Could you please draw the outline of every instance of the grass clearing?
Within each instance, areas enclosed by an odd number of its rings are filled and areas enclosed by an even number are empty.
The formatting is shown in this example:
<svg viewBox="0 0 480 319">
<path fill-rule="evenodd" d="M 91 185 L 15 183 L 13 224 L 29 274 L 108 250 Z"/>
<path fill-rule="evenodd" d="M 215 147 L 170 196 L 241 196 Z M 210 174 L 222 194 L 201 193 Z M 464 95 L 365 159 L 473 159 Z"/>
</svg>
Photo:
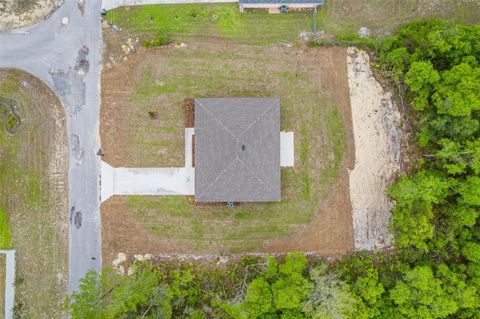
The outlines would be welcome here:
<svg viewBox="0 0 480 319">
<path fill-rule="evenodd" d="M 328 221 L 317 225 L 309 234 L 322 234 L 321 240 L 304 246 L 320 250 L 329 247 L 336 247 L 335 253 L 344 253 L 352 247 L 350 208 L 325 207 L 326 199 L 336 192 L 348 195 L 348 183 L 340 189 L 336 187 L 341 175 L 346 175 L 347 137 L 343 110 L 349 109 L 345 50 L 340 48 L 309 48 L 302 45 L 290 47 L 270 43 L 296 41 L 302 29 L 308 30 L 311 22 L 311 13 L 295 13 L 284 15 L 269 15 L 260 11 L 240 14 L 236 5 L 223 5 L 150 6 L 117 9 L 113 15 L 126 33 L 106 31 L 103 36 L 111 50 L 106 55 L 113 54 L 118 38 L 137 35 L 150 36 L 154 30 L 170 30 L 177 40 L 187 41 L 187 47 L 173 47 L 142 50 L 128 56 L 127 60 L 104 71 L 102 81 L 102 102 L 101 139 L 106 161 L 116 166 L 139 167 L 184 166 L 184 98 L 237 96 L 266 97 L 279 96 L 281 105 L 281 130 L 295 131 L 295 168 L 282 168 L 282 203 L 240 204 L 228 209 L 225 205 L 194 206 L 184 197 L 130 196 L 123 200 L 111 199 L 102 205 L 102 232 L 104 257 L 107 262 L 118 252 L 127 250 L 127 245 L 135 253 L 147 252 L 234 253 L 261 251 L 277 240 L 288 240 L 289 236 L 302 231 L 319 215 Z M 224 12 L 232 12 L 235 22 L 229 32 L 217 21 L 208 19 L 212 15 L 228 14 Z M 157 120 L 149 120 L 148 111 L 160 114 Z M 194 7 L 199 13 L 193 22 L 191 12 Z M 256 24 L 255 31 L 241 24 Z M 270 28 L 289 32 L 266 32 Z M 171 20 L 165 18 L 176 14 L 179 18 Z M 128 74 L 127 80 L 120 74 Z"/>
<path fill-rule="evenodd" d="M 463 23 L 472 24 L 479 23 L 480 19 L 480 1 L 452 0 L 343 0 L 326 0 L 326 5 L 319 10 L 317 20 L 318 29 L 334 35 L 341 39 L 347 39 L 358 36 L 359 27 L 366 27 L 371 30 L 372 35 L 382 35 L 391 34 L 402 25 L 414 20 L 424 18 L 436 18 L 451 19 Z"/>
<path fill-rule="evenodd" d="M 229 3 L 221 4 L 206 4 L 158 5 L 149 5 L 119 8 L 109 12 L 107 18 L 112 23 L 118 25 L 132 33 L 148 39 L 167 36 L 172 39 L 179 41 L 187 41 L 196 38 L 224 38 L 233 40 L 237 43 L 260 44 L 269 44 L 277 42 L 293 42 L 298 41 L 300 32 L 312 30 L 312 12 L 293 12 L 283 15 L 267 14 L 261 10 L 241 13 L 238 8 L 238 4 Z"/>
<path fill-rule="evenodd" d="M 20 125 L 13 135 L 8 135 L 2 127 L 0 131 L 0 233 L 2 237 L 2 244 L 7 245 L 16 250 L 16 274 L 15 315 L 19 318 L 64 318 L 65 314 L 61 306 L 67 293 L 68 263 L 67 186 L 66 182 L 67 164 L 67 147 L 64 112 L 59 101 L 46 85 L 36 78 L 22 71 L 9 69 L 0 69 L 0 96 L 17 101 L 19 115 L 22 120 Z M 11 239 L 5 236 L 7 224 L 10 231 Z"/>
</svg>

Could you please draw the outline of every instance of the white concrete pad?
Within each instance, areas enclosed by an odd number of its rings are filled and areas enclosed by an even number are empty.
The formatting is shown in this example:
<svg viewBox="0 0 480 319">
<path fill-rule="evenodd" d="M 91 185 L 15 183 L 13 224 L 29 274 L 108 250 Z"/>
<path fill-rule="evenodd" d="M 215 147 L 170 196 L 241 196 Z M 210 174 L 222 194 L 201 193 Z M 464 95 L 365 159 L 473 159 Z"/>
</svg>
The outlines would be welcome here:
<svg viewBox="0 0 480 319">
<path fill-rule="evenodd" d="M 293 167 L 294 165 L 294 132 L 290 131 L 291 132 L 280 132 L 280 161 L 281 167 Z"/>
<path fill-rule="evenodd" d="M 193 147 L 192 141 L 192 137 L 194 134 L 194 128 L 185 128 L 185 167 L 192 167 L 193 163 L 193 155 L 192 151 Z"/>
<path fill-rule="evenodd" d="M 4 311 L 5 309 L 4 315 L 6 319 L 12 319 L 13 317 L 14 300 L 15 286 L 14 284 L 15 280 L 15 250 L 0 250 L 0 254 L 6 254 L 5 287 L 5 298 Z"/>
<path fill-rule="evenodd" d="M 102 202 L 106 200 L 111 196 L 116 195 L 194 195 L 194 168 L 190 167 L 174 168 L 114 168 L 102 161 L 101 165 L 102 179 L 101 197 Z"/>
</svg>

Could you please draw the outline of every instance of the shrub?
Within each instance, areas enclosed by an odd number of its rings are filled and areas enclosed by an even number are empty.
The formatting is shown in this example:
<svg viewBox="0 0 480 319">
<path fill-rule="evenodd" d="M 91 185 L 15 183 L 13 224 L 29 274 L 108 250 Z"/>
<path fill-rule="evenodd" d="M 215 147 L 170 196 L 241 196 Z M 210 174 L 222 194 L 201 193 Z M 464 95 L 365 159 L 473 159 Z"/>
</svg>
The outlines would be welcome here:
<svg viewBox="0 0 480 319">
<path fill-rule="evenodd" d="M 156 47 L 168 45 L 172 43 L 173 42 L 172 39 L 165 35 L 161 35 L 154 39 L 149 39 L 143 40 L 143 45 L 147 48 L 154 48 Z"/>
</svg>

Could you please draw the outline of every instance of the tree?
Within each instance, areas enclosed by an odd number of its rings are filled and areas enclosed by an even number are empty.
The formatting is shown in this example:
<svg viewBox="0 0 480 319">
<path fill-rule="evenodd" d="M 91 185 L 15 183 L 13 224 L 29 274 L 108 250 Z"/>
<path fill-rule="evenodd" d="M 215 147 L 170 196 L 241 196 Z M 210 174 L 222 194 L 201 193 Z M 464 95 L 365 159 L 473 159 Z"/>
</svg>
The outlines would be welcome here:
<svg viewBox="0 0 480 319">
<path fill-rule="evenodd" d="M 426 171 L 422 171 L 412 178 L 408 177 L 401 178 L 400 181 L 389 189 L 389 193 L 396 202 L 392 215 L 392 227 L 395 237 L 395 241 L 398 247 L 414 246 L 423 250 L 428 251 L 428 244 L 425 242 L 433 237 L 434 230 L 434 226 L 431 221 L 434 215 L 432 208 L 434 204 L 438 204 L 442 202 L 449 193 L 449 188 L 452 184 L 452 181 Z"/>
<path fill-rule="evenodd" d="M 303 318 L 302 309 L 302 302 L 307 299 L 312 289 L 312 284 L 305 276 L 307 265 L 306 257 L 301 253 L 290 253 L 286 257 L 284 262 L 280 264 L 272 257 L 268 257 L 264 269 L 248 286 L 246 295 L 240 302 L 226 303 L 220 304 L 223 310 L 232 318 L 279 318 Z"/>
<path fill-rule="evenodd" d="M 439 279 L 435 278 L 431 268 L 427 266 L 418 266 L 413 269 L 409 270 L 404 273 L 403 280 L 398 282 L 390 292 L 390 297 L 397 306 L 397 310 L 404 316 L 408 318 L 444 318 L 455 313 L 458 309 L 458 305 L 452 296 L 446 294 Z"/>
<path fill-rule="evenodd" d="M 460 185 L 458 191 L 462 196 L 460 200 L 464 203 L 468 205 L 476 206 L 480 206 L 480 176 L 468 176 L 464 183 Z"/>
<path fill-rule="evenodd" d="M 360 306 L 361 301 L 357 300 L 351 290 L 351 287 L 340 279 L 337 274 L 331 272 L 329 273 L 326 272 L 326 265 L 320 265 L 310 271 L 310 277 L 314 283 L 314 288 L 308 299 L 303 305 L 303 309 L 304 313 L 314 319 L 326 319 L 330 318 L 334 319 L 351 318 L 367 318 L 367 314 L 361 310 L 366 308 Z"/>
<path fill-rule="evenodd" d="M 480 68 L 474 68 L 470 65 L 466 63 L 461 63 L 461 64 L 453 66 L 452 69 L 442 72 L 442 81 L 436 85 L 436 91 L 432 96 L 439 114 L 447 114 L 453 116 L 470 116 L 472 112 L 480 109 Z"/>
<path fill-rule="evenodd" d="M 116 318 L 121 317 L 129 313 L 135 313 L 138 308 L 146 304 L 157 289 L 158 277 L 148 264 L 138 264 L 133 274 L 128 276 L 122 276 L 112 269 L 106 268 L 99 274 L 93 271 L 87 273 L 80 283 L 80 290 L 73 293 L 71 297 L 67 299 L 67 307 L 72 318 Z"/>
</svg>

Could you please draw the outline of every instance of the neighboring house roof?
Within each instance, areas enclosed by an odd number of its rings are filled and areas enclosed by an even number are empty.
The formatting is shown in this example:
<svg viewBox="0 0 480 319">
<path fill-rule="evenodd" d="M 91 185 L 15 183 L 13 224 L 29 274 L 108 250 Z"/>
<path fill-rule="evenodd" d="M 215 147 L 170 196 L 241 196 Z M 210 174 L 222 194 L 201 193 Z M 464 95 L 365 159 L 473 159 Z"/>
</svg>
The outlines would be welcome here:
<svg viewBox="0 0 480 319">
<path fill-rule="evenodd" d="M 324 0 L 239 0 L 239 4 L 306 4 L 304 3 L 313 4 L 324 4 Z"/>
<path fill-rule="evenodd" d="M 201 98 L 195 100 L 195 201 L 200 202 L 263 202 L 280 201 L 281 197 L 280 176 L 280 106 L 278 98 Z"/>
</svg>

